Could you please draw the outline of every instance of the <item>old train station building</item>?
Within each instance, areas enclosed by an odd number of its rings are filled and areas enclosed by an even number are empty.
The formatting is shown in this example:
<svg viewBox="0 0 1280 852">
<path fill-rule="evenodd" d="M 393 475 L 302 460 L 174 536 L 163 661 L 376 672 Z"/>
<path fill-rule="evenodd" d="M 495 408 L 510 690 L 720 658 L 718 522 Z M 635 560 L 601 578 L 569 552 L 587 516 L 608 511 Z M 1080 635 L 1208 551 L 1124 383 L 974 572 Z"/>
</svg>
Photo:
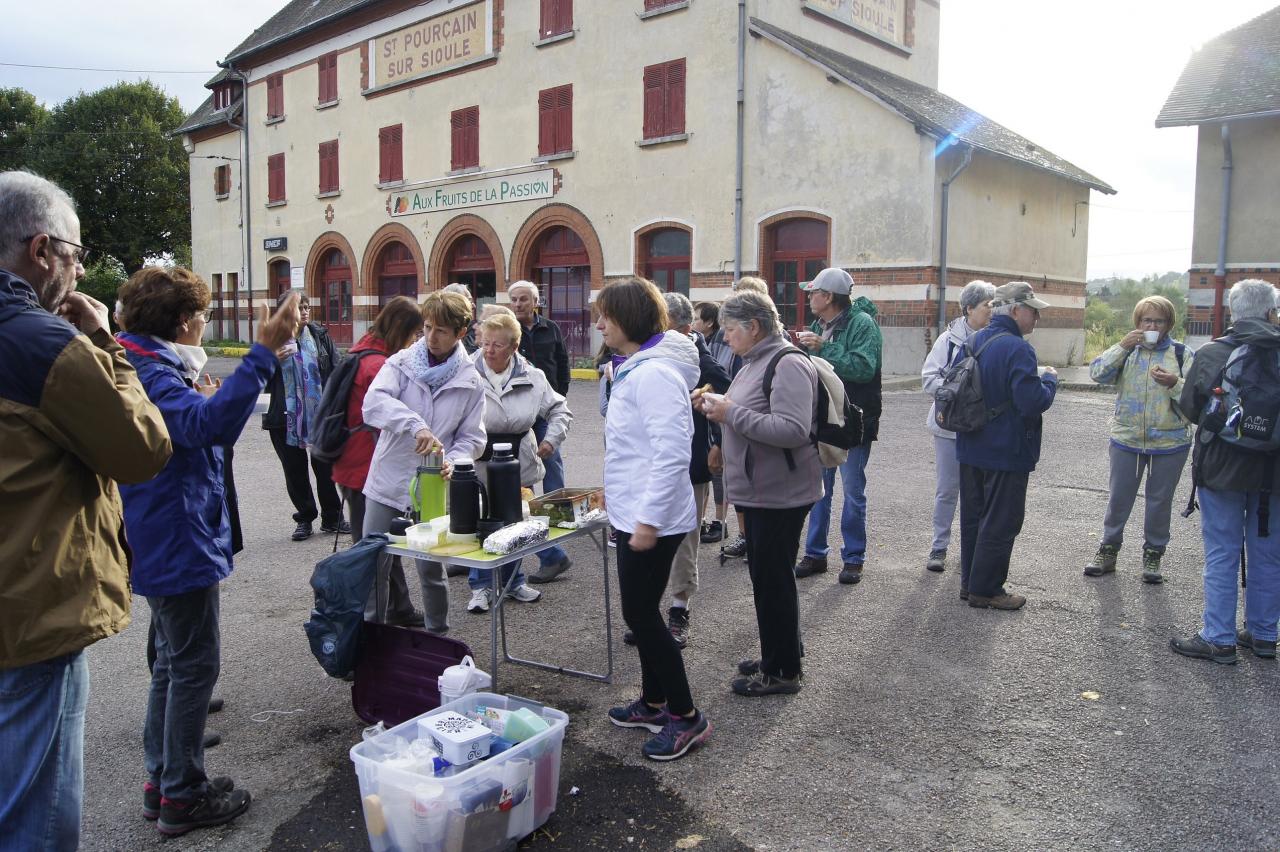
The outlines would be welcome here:
<svg viewBox="0 0 1280 852">
<path fill-rule="evenodd" d="M 315 315 L 342 345 L 360 336 L 387 298 L 423 294 L 455 281 L 469 285 L 480 303 L 505 300 L 506 283 L 526 277 L 542 285 L 545 314 L 560 323 L 577 355 L 592 352 L 591 298 L 609 279 L 638 273 L 696 300 L 724 298 L 736 273 L 765 277 L 788 325 L 807 320 L 800 283 L 828 264 L 844 267 L 880 310 L 887 372 L 915 372 L 935 335 L 943 265 L 950 316 L 960 287 L 971 278 L 1029 280 L 1054 304 L 1036 333 L 1036 347 L 1047 362 L 1081 361 L 1089 191 L 1114 192 L 1106 183 L 937 91 L 940 12 L 937 0 L 623 0 L 601 3 L 543 0 L 293 0 L 226 55 L 207 100 L 180 129 L 191 155 L 193 263 L 217 292 L 211 335 L 249 339 L 253 305 L 293 285 L 311 293 Z"/>
</svg>

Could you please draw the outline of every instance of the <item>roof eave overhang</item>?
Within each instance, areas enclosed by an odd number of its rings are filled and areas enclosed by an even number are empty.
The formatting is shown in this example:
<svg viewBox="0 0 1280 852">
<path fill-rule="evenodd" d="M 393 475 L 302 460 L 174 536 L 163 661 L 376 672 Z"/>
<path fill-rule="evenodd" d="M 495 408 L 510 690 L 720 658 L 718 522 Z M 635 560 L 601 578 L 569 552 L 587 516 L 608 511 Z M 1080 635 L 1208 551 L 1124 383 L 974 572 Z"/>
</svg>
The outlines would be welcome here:
<svg viewBox="0 0 1280 852">
<path fill-rule="evenodd" d="M 379 1 L 380 0 L 365 0 L 341 11 L 313 21 L 302 27 L 274 38 L 248 49 L 227 56 L 225 61 L 216 63 L 221 67 L 227 67 L 261 52 L 284 43 L 335 21 L 339 20 Z"/>
<path fill-rule="evenodd" d="M 1188 126 L 1195 126 L 1241 120 L 1275 117 L 1280 116 L 1280 108 L 1254 112 L 1200 117 L 1172 120 L 1162 120 L 1158 118 L 1154 125 L 1158 128 Z"/>
<path fill-rule="evenodd" d="M 919 132 L 938 141 L 954 136 L 951 131 L 941 127 L 919 115 L 907 112 L 847 77 L 838 69 L 752 24 L 749 29 L 753 35 L 764 38 L 804 61 L 822 70 L 829 79 L 843 83 L 875 103 L 913 124 Z M 1086 181 L 1064 173 L 990 148 L 962 137 L 954 137 L 957 144 L 963 144 L 997 157 L 1051 174 L 1062 179 L 1097 190 L 1105 194 L 1116 194 L 1116 190 L 1105 183 Z"/>
</svg>

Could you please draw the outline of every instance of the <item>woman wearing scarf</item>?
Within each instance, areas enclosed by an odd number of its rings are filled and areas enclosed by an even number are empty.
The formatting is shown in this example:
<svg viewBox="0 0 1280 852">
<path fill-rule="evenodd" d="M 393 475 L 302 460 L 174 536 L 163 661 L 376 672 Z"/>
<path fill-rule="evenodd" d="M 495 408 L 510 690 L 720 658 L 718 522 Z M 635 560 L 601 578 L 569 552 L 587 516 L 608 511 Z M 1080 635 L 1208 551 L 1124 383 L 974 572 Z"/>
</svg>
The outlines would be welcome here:
<svg viewBox="0 0 1280 852">
<path fill-rule="evenodd" d="M 422 454 L 442 447 L 446 465 L 480 456 L 487 444 L 483 420 L 485 401 L 484 382 L 461 342 L 472 324 L 471 303 L 459 293 L 431 292 L 422 305 L 423 337 L 408 348 L 389 357 L 365 395 L 362 412 L 365 424 L 381 430 L 363 490 L 366 499 L 363 535 L 388 532 L 392 519 L 401 513 L 409 501 L 409 487 Z M 448 595 L 443 566 L 433 561 L 416 562 L 423 592 L 426 629 L 438 634 L 448 631 Z M 416 620 L 401 569 L 392 570 L 387 622 L 406 623 Z"/>
<path fill-rule="evenodd" d="M 310 465 L 316 477 L 316 491 L 313 497 L 308 472 L 309 421 L 320 401 L 324 384 L 338 361 L 337 351 L 328 333 L 319 325 L 310 321 L 310 303 L 306 294 L 300 294 L 299 309 L 301 318 L 293 337 L 277 349 L 278 368 L 273 374 L 269 383 L 270 405 L 262 420 L 262 427 L 267 430 L 284 472 L 287 491 L 295 510 L 293 518 L 296 524 L 291 540 L 302 541 L 313 535 L 313 523 L 319 516 L 323 533 L 351 532 L 343 517 L 341 503 L 331 476 L 331 464 L 310 457 Z M 279 306 L 292 291 L 287 291 L 276 300 Z M 320 506 L 317 512 L 316 495 Z"/>
</svg>

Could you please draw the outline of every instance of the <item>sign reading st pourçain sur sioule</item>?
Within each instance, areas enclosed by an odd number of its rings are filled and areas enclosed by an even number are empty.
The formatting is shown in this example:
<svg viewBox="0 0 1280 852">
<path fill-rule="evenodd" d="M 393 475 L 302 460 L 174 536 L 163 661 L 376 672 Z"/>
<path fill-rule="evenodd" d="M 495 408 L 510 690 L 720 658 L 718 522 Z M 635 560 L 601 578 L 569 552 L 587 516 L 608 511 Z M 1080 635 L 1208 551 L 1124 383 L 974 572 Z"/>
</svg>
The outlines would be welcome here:
<svg viewBox="0 0 1280 852">
<path fill-rule="evenodd" d="M 454 6 L 401 29 L 370 39 L 367 45 L 369 70 L 368 87 L 365 91 L 370 92 L 444 73 L 493 57 L 494 53 L 491 0 L 471 0 Z M 426 8 L 434 11 L 439 2 L 426 4 Z"/>
<path fill-rule="evenodd" d="M 547 168 L 533 171 L 458 181 L 391 193 L 388 197 L 387 212 L 394 217 L 489 205 L 552 198 L 559 190 L 560 178 L 556 169 Z"/>
</svg>

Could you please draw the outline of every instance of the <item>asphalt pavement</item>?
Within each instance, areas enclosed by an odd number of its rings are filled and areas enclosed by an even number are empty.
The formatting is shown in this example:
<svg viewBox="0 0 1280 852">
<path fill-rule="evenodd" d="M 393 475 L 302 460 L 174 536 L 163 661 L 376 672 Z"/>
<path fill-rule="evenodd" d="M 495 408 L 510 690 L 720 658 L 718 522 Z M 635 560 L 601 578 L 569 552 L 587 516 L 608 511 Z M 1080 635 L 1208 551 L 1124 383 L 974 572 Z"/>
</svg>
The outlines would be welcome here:
<svg viewBox="0 0 1280 852">
<path fill-rule="evenodd" d="M 798 581 L 806 652 L 804 689 L 797 696 L 740 699 L 727 688 L 737 660 L 759 655 L 750 584 L 742 561 L 718 562 L 718 544 L 700 548 L 701 590 L 692 603 L 692 638 L 685 658 L 696 701 L 716 729 L 708 747 L 672 764 L 654 765 L 639 754 L 645 734 L 610 726 L 604 711 L 638 695 L 639 669 L 634 650 L 625 646 L 614 586 L 615 679 L 611 686 L 515 666 L 502 666 L 503 690 L 535 698 L 570 713 L 557 812 L 522 848 L 545 850 L 648 849 L 1233 849 L 1280 848 L 1276 809 L 1280 668 L 1242 652 L 1239 666 L 1225 667 L 1174 656 L 1168 637 L 1198 627 L 1201 603 L 1199 517 L 1174 519 L 1164 587 L 1140 583 L 1141 503 L 1135 511 L 1117 574 L 1090 580 L 1080 572 L 1097 545 L 1106 499 L 1108 394 L 1064 392 L 1047 416 L 1043 460 L 1031 479 L 1025 528 L 1015 549 L 1009 587 L 1030 600 L 1019 613 L 971 609 L 958 600 L 958 533 L 944 574 L 926 572 L 933 490 L 932 440 L 925 426 L 927 400 L 916 391 L 888 392 L 881 434 L 868 463 L 869 556 L 861 585 L 839 586 L 834 571 Z M 93 684 L 87 720 L 84 849 L 360 849 L 366 844 L 355 775 L 347 753 L 364 727 L 351 710 L 349 684 L 327 677 L 311 657 L 302 628 L 311 605 L 308 575 L 332 545 L 332 537 L 290 542 L 293 525 L 278 463 L 255 419 L 236 446 L 236 467 L 246 545 L 222 591 L 222 673 L 217 692 L 227 704 L 208 724 L 225 742 L 206 754 L 209 773 L 230 774 L 255 796 L 250 812 L 230 825 L 163 842 L 139 813 L 143 769 L 140 733 L 148 683 L 144 652 L 148 607 L 137 598 L 130 629 L 89 649 Z M 576 566 L 533 604 L 509 606 L 512 643 L 518 651 L 588 669 L 605 665 L 600 556 L 585 542 L 569 548 Z M 576 417 L 566 451 L 569 485 L 602 482 L 602 425 L 592 384 L 575 382 L 569 398 Z M 451 587 L 451 632 L 488 660 L 488 618 L 465 613 L 466 585 L 458 578 Z M 1185 475 L 1176 504 L 1185 504 L 1189 482 Z M 235 361 L 213 360 L 215 374 Z"/>
</svg>

